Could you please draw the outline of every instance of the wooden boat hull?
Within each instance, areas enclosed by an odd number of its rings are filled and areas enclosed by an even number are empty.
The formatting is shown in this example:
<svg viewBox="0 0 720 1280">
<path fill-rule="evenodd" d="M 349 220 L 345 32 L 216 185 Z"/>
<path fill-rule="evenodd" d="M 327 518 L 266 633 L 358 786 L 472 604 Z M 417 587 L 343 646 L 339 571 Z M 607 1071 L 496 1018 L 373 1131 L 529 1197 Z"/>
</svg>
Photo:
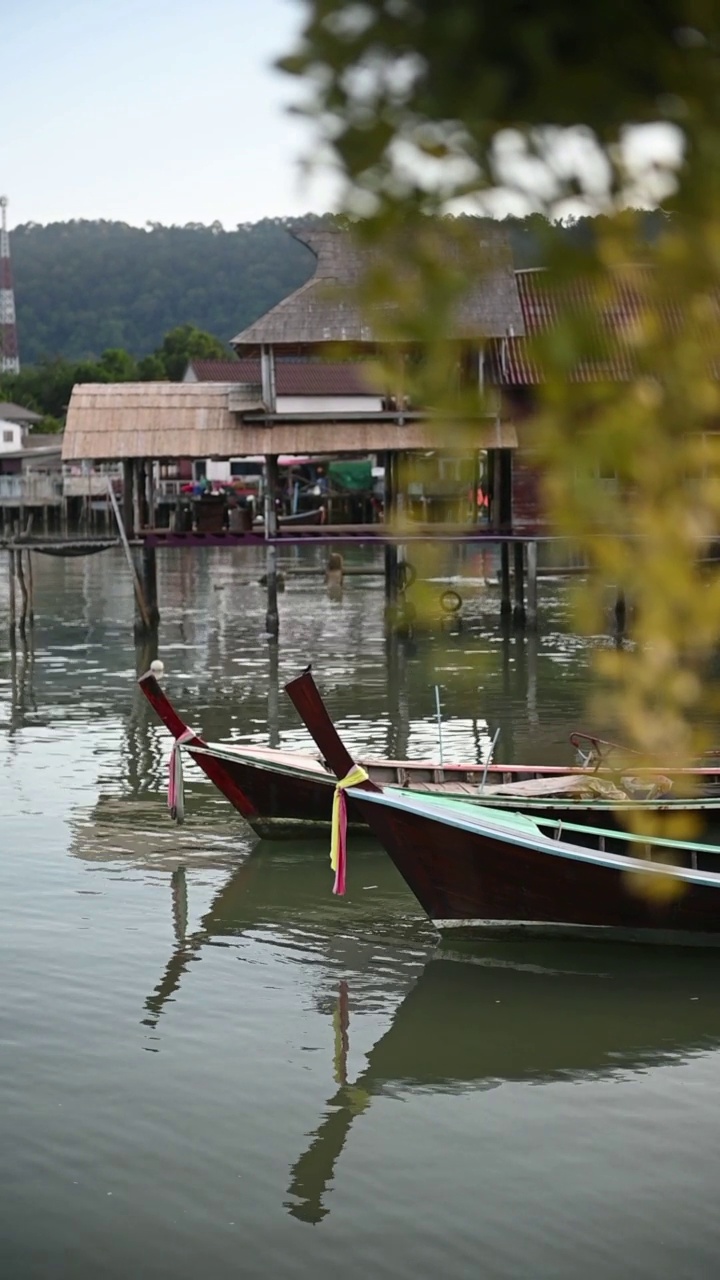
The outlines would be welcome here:
<svg viewBox="0 0 720 1280">
<path fill-rule="evenodd" d="M 262 839 L 329 838 L 335 778 L 317 760 L 294 753 L 248 748 L 213 748 L 196 734 L 188 745 L 188 753 Z M 362 761 L 374 782 L 392 786 L 405 785 L 439 791 L 449 796 L 535 815 L 560 823 L 589 822 L 619 835 L 642 812 L 690 812 L 703 821 L 715 810 L 720 818 L 720 801 L 685 801 L 678 797 L 636 802 L 561 797 L 493 796 L 479 791 L 484 779 L 489 787 L 504 783 L 548 779 L 567 773 L 594 778 L 592 771 L 565 771 L 552 767 L 490 765 L 487 771 L 476 765 L 446 765 L 443 769 L 429 762 Z M 139 679 L 141 689 L 167 728 L 176 739 L 188 729 L 154 676 L 150 672 Z M 351 834 L 367 833 L 368 827 L 351 800 L 348 805 L 348 829 Z"/>
<path fill-rule="evenodd" d="M 703 946 L 720 946 L 720 873 L 669 863 L 659 840 L 647 859 L 589 848 L 544 834 L 533 819 L 453 801 L 426 798 L 408 791 L 384 791 L 370 780 L 346 790 L 361 818 L 365 819 L 428 916 L 441 931 L 510 935 L 531 934 Z M 338 735 L 308 670 L 285 688 L 320 750 L 339 778 L 346 778 L 353 768 L 352 758 Z M 692 854 L 693 847 L 672 840 L 672 857 Z M 720 847 L 705 850 L 717 858 Z"/>
<path fill-rule="evenodd" d="M 489 936 L 563 936 L 636 942 L 708 946 L 720 946 L 720 875 L 716 886 L 693 878 L 663 876 L 660 885 L 656 882 L 659 872 L 632 859 L 617 858 L 598 863 L 565 856 L 559 842 L 557 850 L 520 844 L 514 832 L 499 827 L 481 832 L 448 822 L 448 813 L 439 806 L 437 816 L 396 808 L 386 793 L 364 795 L 353 788 L 352 801 L 383 846 L 428 916 L 440 931 Z"/>
</svg>

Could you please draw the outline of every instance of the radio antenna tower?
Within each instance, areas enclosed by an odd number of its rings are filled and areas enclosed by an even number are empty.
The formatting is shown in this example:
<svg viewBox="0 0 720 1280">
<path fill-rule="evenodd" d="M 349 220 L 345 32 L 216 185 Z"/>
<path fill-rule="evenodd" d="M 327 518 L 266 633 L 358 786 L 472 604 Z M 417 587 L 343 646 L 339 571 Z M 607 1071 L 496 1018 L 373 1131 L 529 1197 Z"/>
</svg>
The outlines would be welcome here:
<svg viewBox="0 0 720 1280">
<path fill-rule="evenodd" d="M 15 311 L 15 305 L 9 239 L 7 227 L 7 210 L 8 200 L 6 196 L 0 196 L 1 223 L 0 228 L 0 373 L 18 373 L 20 368 Z"/>
</svg>

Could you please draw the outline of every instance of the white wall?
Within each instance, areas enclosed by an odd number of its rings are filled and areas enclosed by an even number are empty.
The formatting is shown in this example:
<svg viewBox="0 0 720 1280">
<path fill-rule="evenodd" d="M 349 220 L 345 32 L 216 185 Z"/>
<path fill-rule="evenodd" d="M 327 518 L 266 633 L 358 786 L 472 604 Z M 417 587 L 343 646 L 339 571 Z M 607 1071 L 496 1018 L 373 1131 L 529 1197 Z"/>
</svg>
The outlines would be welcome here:
<svg viewBox="0 0 720 1280">
<path fill-rule="evenodd" d="M 208 459 L 206 465 L 206 476 L 209 481 L 229 481 L 231 477 L 230 460 L 218 460 Z"/>
<path fill-rule="evenodd" d="M 306 413 L 325 413 L 362 412 L 375 413 L 382 410 L 381 396 L 291 396 L 277 395 L 277 413 L 297 413 L 300 417 Z"/>
<path fill-rule="evenodd" d="M 11 452 L 19 450 L 23 447 L 23 442 L 22 427 L 17 424 L 0 419 L 0 452 Z"/>
</svg>

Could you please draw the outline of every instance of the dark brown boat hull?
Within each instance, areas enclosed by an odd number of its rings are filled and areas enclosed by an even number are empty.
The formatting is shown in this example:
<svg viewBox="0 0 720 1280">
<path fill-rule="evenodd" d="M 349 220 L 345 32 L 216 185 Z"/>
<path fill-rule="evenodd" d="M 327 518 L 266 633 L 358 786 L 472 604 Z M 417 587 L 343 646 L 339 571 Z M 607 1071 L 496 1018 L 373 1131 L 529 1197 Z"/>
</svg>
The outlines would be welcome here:
<svg viewBox="0 0 720 1280">
<path fill-rule="evenodd" d="M 378 838 L 422 907 L 441 931 L 506 935 L 532 933 L 547 936 L 609 937 L 623 940 L 691 945 L 720 945 L 720 888 L 657 877 L 657 873 L 612 867 L 565 857 L 520 845 L 512 838 L 449 827 L 448 822 L 362 798 L 355 793 L 352 802 Z"/>
</svg>

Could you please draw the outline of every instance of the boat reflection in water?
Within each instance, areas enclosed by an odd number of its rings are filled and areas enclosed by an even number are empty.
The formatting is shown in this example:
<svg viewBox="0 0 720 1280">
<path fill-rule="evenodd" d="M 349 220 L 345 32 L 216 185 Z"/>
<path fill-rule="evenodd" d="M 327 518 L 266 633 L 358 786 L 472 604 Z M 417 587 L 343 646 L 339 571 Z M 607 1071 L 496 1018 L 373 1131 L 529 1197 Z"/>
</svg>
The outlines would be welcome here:
<svg viewBox="0 0 720 1280">
<path fill-rule="evenodd" d="M 438 952 L 427 963 L 415 985 L 399 1007 L 389 1029 L 368 1054 L 366 1067 L 352 1082 L 343 1078 L 349 1035 L 348 1010 L 353 994 L 341 989 L 338 998 L 336 1069 L 338 1089 L 328 1101 L 326 1114 L 291 1173 L 289 1213 L 305 1222 L 318 1223 L 329 1210 L 325 1201 L 338 1158 L 354 1124 L 376 1094 L 396 1095 L 418 1090 L 445 1092 L 491 1089 L 505 1082 L 545 1083 L 643 1072 L 718 1048 L 720 1044 L 720 996 L 706 957 L 691 953 L 673 956 L 599 944 L 512 944 L 499 942 L 467 954 Z"/>
<path fill-rule="evenodd" d="M 682 1061 L 720 1047 L 720 994 L 714 955 L 592 943 L 491 941 L 462 950 L 437 948 L 426 925 L 407 913 L 408 896 L 372 845 L 353 868 L 356 888 L 372 876 L 374 890 L 362 902 L 342 904 L 326 898 L 328 870 L 313 844 L 286 853 L 262 846 L 234 871 L 194 931 L 186 934 L 183 872 L 173 874 L 173 908 L 178 944 L 155 991 L 147 998 L 144 1021 L 154 1028 L 177 990 L 186 971 L 212 940 L 268 930 L 291 939 L 301 932 L 322 992 L 315 1005 L 333 1021 L 335 1087 L 305 1150 L 291 1167 L 286 1206 L 295 1219 L 318 1224 L 328 1212 L 331 1187 L 342 1151 L 376 1095 L 399 1096 L 416 1091 L 449 1092 L 492 1089 L 505 1082 L 541 1083 L 629 1076 Z M 347 1070 L 355 1010 L 366 1011 L 369 1005 L 389 1011 L 389 1024 L 356 1073 Z"/>
</svg>

